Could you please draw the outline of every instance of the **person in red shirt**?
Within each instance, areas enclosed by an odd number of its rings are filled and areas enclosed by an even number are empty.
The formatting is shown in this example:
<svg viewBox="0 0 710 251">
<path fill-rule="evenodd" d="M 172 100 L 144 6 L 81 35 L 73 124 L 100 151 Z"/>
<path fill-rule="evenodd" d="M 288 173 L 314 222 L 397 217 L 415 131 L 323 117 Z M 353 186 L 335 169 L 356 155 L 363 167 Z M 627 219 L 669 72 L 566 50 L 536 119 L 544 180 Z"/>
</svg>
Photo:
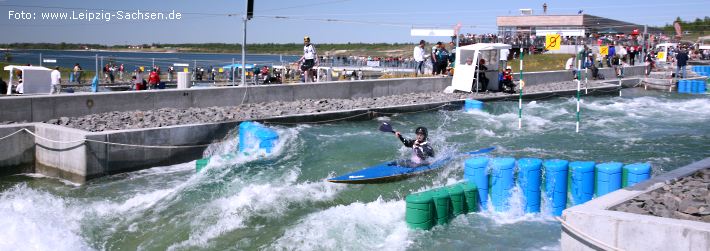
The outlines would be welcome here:
<svg viewBox="0 0 710 251">
<path fill-rule="evenodd" d="M 158 73 L 156 69 L 153 69 L 150 74 L 148 80 L 149 85 L 149 89 L 156 89 L 160 81 L 160 78 Z"/>
</svg>

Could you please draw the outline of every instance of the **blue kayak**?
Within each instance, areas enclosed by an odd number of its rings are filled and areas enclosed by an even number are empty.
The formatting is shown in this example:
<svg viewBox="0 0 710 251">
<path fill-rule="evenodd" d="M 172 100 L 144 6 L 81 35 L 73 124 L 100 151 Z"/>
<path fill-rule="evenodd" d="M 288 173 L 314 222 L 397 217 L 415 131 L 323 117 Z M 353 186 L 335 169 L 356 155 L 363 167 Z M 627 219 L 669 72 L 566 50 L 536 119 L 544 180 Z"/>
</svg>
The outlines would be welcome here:
<svg viewBox="0 0 710 251">
<path fill-rule="evenodd" d="M 424 165 L 415 167 L 410 167 L 398 165 L 398 161 L 392 161 L 383 163 L 357 171 L 340 176 L 328 179 L 329 182 L 340 183 L 358 184 L 377 183 L 382 183 L 405 179 L 412 176 L 421 174 L 438 169 L 448 162 L 453 157 L 448 157 L 436 161 L 428 165 Z M 494 146 L 476 151 L 464 153 L 468 155 L 486 153 L 495 149 Z"/>
</svg>

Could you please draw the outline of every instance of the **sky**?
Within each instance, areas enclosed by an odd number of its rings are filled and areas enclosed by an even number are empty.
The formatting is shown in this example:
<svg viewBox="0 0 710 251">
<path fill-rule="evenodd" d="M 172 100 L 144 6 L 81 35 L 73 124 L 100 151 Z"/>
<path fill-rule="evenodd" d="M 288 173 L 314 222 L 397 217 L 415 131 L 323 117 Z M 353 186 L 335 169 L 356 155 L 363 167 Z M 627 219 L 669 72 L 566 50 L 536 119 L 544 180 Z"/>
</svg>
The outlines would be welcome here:
<svg viewBox="0 0 710 251">
<path fill-rule="evenodd" d="M 635 23 L 660 26 L 670 23 L 677 17 L 687 20 L 702 18 L 710 13 L 710 2 L 706 0 L 644 0 L 607 2 L 582 0 L 532 1 L 516 0 L 496 1 L 450 0 L 446 1 L 392 0 L 255 0 L 254 18 L 247 23 L 247 43 L 301 43 L 304 35 L 309 35 L 314 43 L 373 43 L 377 42 L 394 43 L 410 43 L 424 39 L 428 40 L 445 39 L 441 38 L 410 36 L 410 28 L 450 28 L 461 23 L 461 33 L 495 33 L 497 29 L 495 22 L 496 16 L 518 15 L 521 8 L 529 8 L 541 15 L 543 2 L 548 5 L 548 14 L 576 14 L 580 9 L 585 13 Z M 140 44 L 161 43 L 241 43 L 243 34 L 242 14 L 246 8 L 245 0 L 176 1 L 172 0 L 122 0 L 118 1 L 82 0 L 41 1 L 37 0 L 0 0 L 0 43 L 24 42 L 33 43 L 43 42 L 56 43 Z M 125 14 L 161 12 L 165 15 L 173 12 L 181 14 L 180 20 L 120 20 L 114 16 L 109 20 L 87 20 L 88 13 L 116 14 Z M 85 19 L 69 20 L 42 20 L 42 13 L 66 13 L 77 18 L 83 13 Z M 28 21 L 28 15 L 20 16 L 21 12 L 30 13 Z"/>
</svg>

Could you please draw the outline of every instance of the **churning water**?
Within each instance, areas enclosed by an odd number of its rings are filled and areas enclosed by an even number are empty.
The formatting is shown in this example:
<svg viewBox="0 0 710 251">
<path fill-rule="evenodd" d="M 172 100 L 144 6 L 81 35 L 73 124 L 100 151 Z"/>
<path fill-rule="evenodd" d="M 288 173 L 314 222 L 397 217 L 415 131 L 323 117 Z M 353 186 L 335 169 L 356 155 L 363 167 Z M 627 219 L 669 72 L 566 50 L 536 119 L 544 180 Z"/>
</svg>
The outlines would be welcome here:
<svg viewBox="0 0 710 251">
<path fill-rule="evenodd" d="M 61 180 L 35 175 L 18 175 L 0 178 L 0 250 L 352 250 L 559 250 L 560 226 L 547 214 L 523 214 L 519 206 L 520 194 L 514 191 L 509 212 L 488 211 L 459 216 L 444 226 L 438 226 L 429 231 L 409 230 L 405 222 L 405 195 L 460 181 L 463 175 L 463 158 L 454 159 L 439 171 L 393 183 L 370 185 L 345 185 L 325 182 L 326 178 L 409 155 L 393 135 L 377 131 L 378 124 L 384 119 L 411 138 L 413 128 L 421 125 L 430 128 L 430 139 L 439 154 L 450 154 L 493 146 L 497 147 L 492 156 L 555 158 L 579 160 L 634 162 L 650 162 L 656 175 L 710 156 L 710 97 L 705 95 L 681 95 L 632 89 L 624 91 L 623 97 L 607 96 L 583 98 L 580 133 L 575 133 L 575 98 L 559 98 L 524 102 L 522 131 L 517 129 L 517 102 L 491 102 L 482 112 L 442 111 L 386 117 L 371 121 L 334 123 L 321 125 L 275 126 L 282 138 L 274 153 L 265 159 L 249 156 L 223 157 L 236 149 L 237 137 L 232 134 L 227 142 L 209 147 L 204 154 L 215 156 L 203 171 L 195 174 L 195 162 L 155 168 L 97 179 L 80 186 Z"/>
</svg>

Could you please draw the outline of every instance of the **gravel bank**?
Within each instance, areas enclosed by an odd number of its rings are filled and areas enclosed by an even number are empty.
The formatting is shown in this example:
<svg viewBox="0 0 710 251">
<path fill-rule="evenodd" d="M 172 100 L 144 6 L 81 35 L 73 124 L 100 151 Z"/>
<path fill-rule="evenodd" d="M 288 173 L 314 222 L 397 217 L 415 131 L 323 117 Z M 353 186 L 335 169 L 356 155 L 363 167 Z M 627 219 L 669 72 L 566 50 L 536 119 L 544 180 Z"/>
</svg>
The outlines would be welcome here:
<svg viewBox="0 0 710 251">
<path fill-rule="evenodd" d="M 467 98 L 491 97 L 509 95 L 504 93 L 487 93 L 478 95 L 465 93 L 446 94 L 441 92 L 432 92 L 430 93 L 414 93 L 406 95 L 389 96 L 374 98 L 301 100 L 290 102 L 253 103 L 227 107 L 187 108 L 188 109 L 164 108 L 155 110 L 110 112 L 89 115 L 78 117 L 63 117 L 49 120 L 43 122 L 94 132 L 109 130 L 116 130 L 160 127 L 186 124 L 205 123 L 242 120 L 260 119 L 279 116 L 345 110 L 384 107 L 402 105 L 452 101 Z M 576 89 L 576 83 L 572 81 L 531 86 L 525 89 L 525 93 L 532 93 Z M 588 87 L 595 87 L 604 85 L 602 82 L 589 82 Z M 8 124 L 14 123 L 18 121 L 5 121 L 0 124 Z M 513 95 L 513 99 L 518 97 Z"/>
<path fill-rule="evenodd" d="M 669 183 L 658 189 L 641 195 L 614 208 L 613 210 L 646 215 L 652 215 L 662 217 L 706 222 L 710 223 L 710 169 L 705 169 L 697 172 L 692 175 L 683 178 L 675 182 Z"/>
</svg>

